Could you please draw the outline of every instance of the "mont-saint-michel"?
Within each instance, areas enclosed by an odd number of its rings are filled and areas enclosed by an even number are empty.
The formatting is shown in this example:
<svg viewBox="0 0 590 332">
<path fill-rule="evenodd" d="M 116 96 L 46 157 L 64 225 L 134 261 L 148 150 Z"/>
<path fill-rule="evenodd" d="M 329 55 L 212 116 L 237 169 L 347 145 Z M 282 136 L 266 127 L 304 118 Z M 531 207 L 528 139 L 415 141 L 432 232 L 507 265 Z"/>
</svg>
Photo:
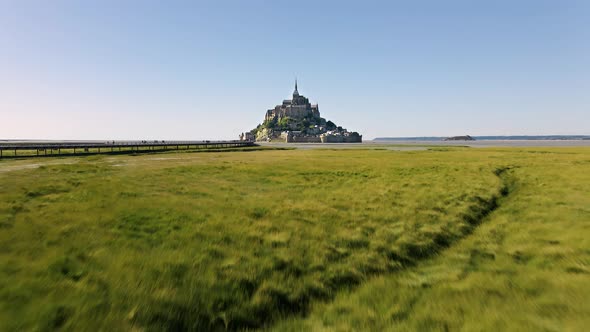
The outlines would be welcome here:
<svg viewBox="0 0 590 332">
<path fill-rule="evenodd" d="M 292 99 L 283 100 L 282 104 L 276 106 L 272 109 L 267 110 L 264 118 L 264 122 L 252 130 L 241 134 L 239 139 L 243 141 L 274 142 L 278 141 L 289 143 L 362 143 L 362 136 L 357 132 L 351 132 L 320 116 L 319 108 L 318 104 L 311 104 L 308 98 L 299 94 L 298 88 L 296 79 Z"/>
</svg>

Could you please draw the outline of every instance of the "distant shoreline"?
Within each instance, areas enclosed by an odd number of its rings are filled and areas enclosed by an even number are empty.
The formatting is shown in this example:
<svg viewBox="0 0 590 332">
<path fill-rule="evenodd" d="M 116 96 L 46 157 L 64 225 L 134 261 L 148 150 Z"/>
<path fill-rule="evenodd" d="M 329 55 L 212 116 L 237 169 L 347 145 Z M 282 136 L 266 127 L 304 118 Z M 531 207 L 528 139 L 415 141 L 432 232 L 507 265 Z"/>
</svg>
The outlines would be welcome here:
<svg viewBox="0 0 590 332">
<path fill-rule="evenodd" d="M 526 140 L 508 139 L 501 140 L 501 139 L 494 140 L 490 139 L 486 140 L 464 141 L 423 140 L 416 140 L 406 139 L 404 140 L 376 140 L 364 142 L 364 144 L 383 145 L 412 146 L 461 146 L 478 148 L 497 147 L 580 147 L 590 147 L 590 140 L 576 139 L 548 139 L 544 140 L 540 139 L 530 139 Z"/>
<path fill-rule="evenodd" d="M 472 136 L 475 140 L 494 141 L 551 141 L 555 140 L 562 141 L 590 140 L 590 135 L 513 135 L 511 136 Z M 434 141 L 441 141 L 448 137 L 444 136 L 425 136 L 423 137 L 378 137 L 372 140 L 377 142 L 384 141 L 425 141 L 429 142 Z"/>
</svg>

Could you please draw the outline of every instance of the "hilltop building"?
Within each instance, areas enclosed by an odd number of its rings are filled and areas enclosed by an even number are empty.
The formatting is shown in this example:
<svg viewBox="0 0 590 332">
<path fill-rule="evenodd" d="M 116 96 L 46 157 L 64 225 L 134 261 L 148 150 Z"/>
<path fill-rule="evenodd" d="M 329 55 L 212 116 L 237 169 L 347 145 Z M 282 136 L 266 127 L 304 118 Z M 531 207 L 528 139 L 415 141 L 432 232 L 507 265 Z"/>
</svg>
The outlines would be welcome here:
<svg viewBox="0 0 590 332">
<path fill-rule="evenodd" d="M 275 108 L 267 110 L 265 117 L 265 122 L 272 121 L 276 121 L 278 122 L 285 118 L 289 118 L 298 120 L 302 120 L 306 118 L 319 118 L 320 116 L 319 109 L 317 104 L 314 105 L 310 104 L 309 99 L 299 94 L 298 90 L 297 81 L 295 81 L 295 89 L 293 93 L 292 99 L 283 100 L 283 104 L 275 106 Z"/>
<path fill-rule="evenodd" d="M 282 104 L 276 106 L 272 109 L 267 110 L 264 118 L 264 122 L 251 131 L 240 135 L 240 140 L 273 141 L 281 141 L 289 143 L 358 143 L 362 142 L 362 135 L 356 132 L 350 132 L 343 128 L 335 125 L 332 121 L 328 121 L 320 116 L 319 108 L 317 104 L 311 104 L 307 98 L 299 94 L 297 80 L 296 80 L 292 99 L 283 100 Z"/>
</svg>

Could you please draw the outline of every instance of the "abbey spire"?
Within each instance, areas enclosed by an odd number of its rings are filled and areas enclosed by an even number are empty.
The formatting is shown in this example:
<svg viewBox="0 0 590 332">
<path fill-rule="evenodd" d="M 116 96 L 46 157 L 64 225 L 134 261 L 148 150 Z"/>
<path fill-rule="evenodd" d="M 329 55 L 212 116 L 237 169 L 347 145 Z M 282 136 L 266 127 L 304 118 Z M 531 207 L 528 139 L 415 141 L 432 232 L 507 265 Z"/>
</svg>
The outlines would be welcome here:
<svg viewBox="0 0 590 332">
<path fill-rule="evenodd" d="M 299 96 L 299 94 L 297 84 L 297 79 L 295 79 L 295 89 L 293 93 L 293 96 Z"/>
</svg>

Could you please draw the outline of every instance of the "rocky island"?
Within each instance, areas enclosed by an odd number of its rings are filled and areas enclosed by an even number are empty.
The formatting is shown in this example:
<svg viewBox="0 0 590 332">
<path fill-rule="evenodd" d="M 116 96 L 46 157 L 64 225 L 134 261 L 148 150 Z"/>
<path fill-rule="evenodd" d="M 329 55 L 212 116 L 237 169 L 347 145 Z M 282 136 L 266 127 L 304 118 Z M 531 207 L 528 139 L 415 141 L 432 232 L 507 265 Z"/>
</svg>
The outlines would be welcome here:
<svg viewBox="0 0 590 332">
<path fill-rule="evenodd" d="M 275 106 L 275 108 L 267 110 L 265 115 L 264 122 L 252 130 L 241 134 L 239 140 L 246 141 L 253 141 L 266 142 L 277 141 L 291 143 L 362 143 L 362 136 L 357 132 L 351 132 L 320 116 L 319 108 L 317 104 L 311 104 L 307 98 L 299 94 L 297 84 L 295 80 L 295 89 L 292 96 L 292 99 L 284 100 L 282 104 Z"/>
<path fill-rule="evenodd" d="M 458 136 L 448 137 L 442 140 L 446 141 L 475 141 L 475 139 L 469 135 L 464 135 L 466 136 Z"/>
</svg>

